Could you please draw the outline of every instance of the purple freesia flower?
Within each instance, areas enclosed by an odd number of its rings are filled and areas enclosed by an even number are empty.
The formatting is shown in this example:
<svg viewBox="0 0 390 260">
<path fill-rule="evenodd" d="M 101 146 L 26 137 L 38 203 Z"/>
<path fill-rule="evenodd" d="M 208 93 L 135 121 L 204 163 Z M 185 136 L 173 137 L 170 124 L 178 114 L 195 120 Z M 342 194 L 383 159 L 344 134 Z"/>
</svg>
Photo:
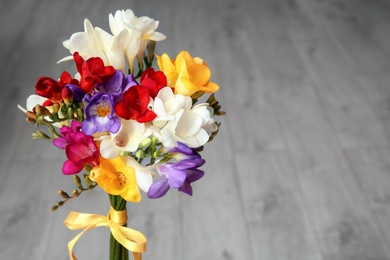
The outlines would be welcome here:
<svg viewBox="0 0 390 260">
<path fill-rule="evenodd" d="M 116 70 L 112 77 L 107 81 L 103 83 L 97 85 L 96 89 L 98 92 L 111 93 L 115 98 L 119 98 L 120 99 L 123 93 L 124 92 L 128 89 L 133 86 L 138 85 L 133 75 L 131 74 L 126 77 L 125 76 L 121 70 Z"/>
<path fill-rule="evenodd" d="M 115 106 L 118 101 L 122 99 L 123 92 L 129 88 L 138 84 L 133 75 L 128 75 L 126 78 L 121 70 L 116 70 L 112 77 L 104 83 L 99 83 L 94 90 L 92 94 L 88 94 L 84 96 L 83 100 L 86 105 L 85 109 L 86 119 L 82 124 L 82 129 L 85 134 L 90 135 L 94 134 L 96 132 L 101 132 L 108 131 L 111 133 L 115 133 L 119 131 L 121 125 L 119 116 L 115 112 Z"/>
<path fill-rule="evenodd" d="M 109 93 L 106 94 L 101 92 L 97 92 L 90 99 L 85 109 L 86 119 L 82 123 L 82 130 L 85 134 L 90 135 L 94 134 L 96 132 L 101 132 L 108 131 L 112 133 L 116 133 L 120 128 L 121 124 L 120 119 L 115 113 L 115 109 L 114 96 Z"/>
<path fill-rule="evenodd" d="M 81 102 L 82 100 L 86 94 L 83 89 L 79 86 L 72 84 L 68 84 L 64 86 L 69 89 L 72 92 L 73 96 L 73 100 L 76 102 Z"/>
<path fill-rule="evenodd" d="M 163 177 L 155 183 L 151 185 L 148 191 L 148 197 L 153 199 L 162 197 L 167 193 L 170 188 L 176 189 L 189 195 L 192 195 L 192 190 L 191 183 L 196 181 L 200 179 L 204 175 L 204 171 L 198 169 L 198 167 L 202 166 L 205 162 L 196 151 L 198 149 L 192 149 L 185 145 L 179 142 L 178 147 L 171 149 L 171 152 L 175 155 L 180 155 L 175 158 L 184 158 L 175 163 L 169 162 L 162 165 L 159 169 L 160 175 Z"/>
</svg>

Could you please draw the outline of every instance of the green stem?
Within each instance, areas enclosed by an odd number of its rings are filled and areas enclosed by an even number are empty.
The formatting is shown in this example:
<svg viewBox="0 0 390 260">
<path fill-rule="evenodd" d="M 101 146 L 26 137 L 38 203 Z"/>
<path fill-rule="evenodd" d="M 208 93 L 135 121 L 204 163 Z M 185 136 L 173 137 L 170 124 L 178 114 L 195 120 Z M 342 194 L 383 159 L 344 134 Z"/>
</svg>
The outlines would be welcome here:
<svg viewBox="0 0 390 260">
<path fill-rule="evenodd" d="M 128 260 L 129 258 L 129 254 L 127 249 L 123 246 L 110 234 L 110 260 Z M 110 205 L 117 211 L 121 211 L 126 209 L 126 200 L 125 200 L 119 195 L 113 195 L 109 194 Z M 126 224 L 123 226 L 127 226 Z"/>
</svg>

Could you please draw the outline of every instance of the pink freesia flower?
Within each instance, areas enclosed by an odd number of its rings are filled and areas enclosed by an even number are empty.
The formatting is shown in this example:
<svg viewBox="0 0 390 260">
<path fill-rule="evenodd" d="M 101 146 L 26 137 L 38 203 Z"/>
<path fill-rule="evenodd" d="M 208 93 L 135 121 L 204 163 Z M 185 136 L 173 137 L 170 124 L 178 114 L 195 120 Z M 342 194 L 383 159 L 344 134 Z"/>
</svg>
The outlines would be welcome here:
<svg viewBox="0 0 390 260">
<path fill-rule="evenodd" d="M 86 164 L 87 164 L 93 167 L 99 165 L 99 150 L 94 141 L 92 136 L 85 135 L 81 130 L 81 123 L 76 121 L 72 121 L 71 126 L 64 126 L 60 128 L 61 137 L 57 138 L 53 140 L 53 144 L 59 148 L 65 150 L 68 160 L 64 162 L 62 170 L 64 174 L 76 174 L 80 172 Z"/>
</svg>

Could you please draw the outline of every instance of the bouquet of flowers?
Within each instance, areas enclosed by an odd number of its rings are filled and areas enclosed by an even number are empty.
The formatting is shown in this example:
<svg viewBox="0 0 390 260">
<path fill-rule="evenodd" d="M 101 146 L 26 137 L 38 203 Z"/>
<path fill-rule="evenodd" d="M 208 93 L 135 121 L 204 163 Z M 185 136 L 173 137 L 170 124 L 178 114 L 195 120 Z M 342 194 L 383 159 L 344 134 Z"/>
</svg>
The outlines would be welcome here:
<svg viewBox="0 0 390 260">
<path fill-rule="evenodd" d="M 220 89 L 218 85 L 210 81 L 211 73 L 205 61 L 198 57 L 193 57 L 186 51 L 182 51 L 172 60 L 167 54 L 155 55 L 156 42 L 164 40 L 166 36 L 156 31 L 159 22 L 147 17 L 136 17 L 131 10 L 121 10 L 109 15 L 109 25 L 111 34 L 97 27 L 93 27 L 89 20 L 84 20 L 84 31 L 75 33 L 62 44 L 70 51 L 71 55 L 59 61 L 73 61 L 76 66 L 75 77 L 65 70 L 57 80 L 49 77 L 40 77 L 35 86 L 35 94 L 28 97 L 26 107 L 18 107 L 27 114 L 27 122 L 37 125 L 37 129 L 32 138 L 51 140 L 54 146 L 65 151 L 66 159 L 62 167 L 63 174 L 72 175 L 76 188 L 70 193 L 60 190 L 59 194 L 63 199 L 51 208 L 54 210 L 63 205 L 66 201 L 98 186 L 108 194 L 110 205 L 108 216 L 70 212 L 64 223 L 70 229 L 85 229 L 68 244 L 70 259 L 76 259 L 73 253 L 73 247 L 79 237 L 86 231 L 99 226 L 108 226 L 111 232 L 110 245 L 110 259 L 129 259 L 128 251 L 132 252 L 134 259 L 142 259 L 142 254 L 146 249 L 146 237 L 141 233 L 127 227 L 126 202 L 140 202 L 142 191 L 146 193 L 148 198 L 155 199 L 162 197 L 172 188 L 189 195 L 193 193 L 191 183 L 203 178 L 204 172 L 198 168 L 206 162 L 200 155 L 204 145 L 215 137 L 220 126 L 212 117 L 224 114 L 213 93 Z M 159 71 L 152 67 L 156 58 Z M 205 101 L 199 102 L 202 97 Z"/>
</svg>

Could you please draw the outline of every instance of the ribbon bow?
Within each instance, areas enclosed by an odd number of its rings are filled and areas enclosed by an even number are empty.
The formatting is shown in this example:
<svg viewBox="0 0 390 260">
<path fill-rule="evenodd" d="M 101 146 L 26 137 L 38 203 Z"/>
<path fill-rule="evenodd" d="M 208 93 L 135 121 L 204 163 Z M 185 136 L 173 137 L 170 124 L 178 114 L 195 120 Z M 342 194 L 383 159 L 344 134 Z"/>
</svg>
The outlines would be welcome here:
<svg viewBox="0 0 390 260">
<path fill-rule="evenodd" d="M 70 212 L 64 222 L 65 226 L 72 230 L 85 229 L 68 243 L 68 247 L 70 258 L 72 260 L 78 260 L 73 253 L 73 248 L 78 239 L 87 231 L 102 226 L 109 227 L 112 235 L 119 243 L 133 253 L 134 260 L 141 260 L 142 256 L 141 253 L 146 251 L 146 237 L 140 232 L 123 226 L 127 221 L 127 214 L 126 210 L 120 211 L 116 211 L 111 207 L 107 217 L 101 215 Z"/>
</svg>

